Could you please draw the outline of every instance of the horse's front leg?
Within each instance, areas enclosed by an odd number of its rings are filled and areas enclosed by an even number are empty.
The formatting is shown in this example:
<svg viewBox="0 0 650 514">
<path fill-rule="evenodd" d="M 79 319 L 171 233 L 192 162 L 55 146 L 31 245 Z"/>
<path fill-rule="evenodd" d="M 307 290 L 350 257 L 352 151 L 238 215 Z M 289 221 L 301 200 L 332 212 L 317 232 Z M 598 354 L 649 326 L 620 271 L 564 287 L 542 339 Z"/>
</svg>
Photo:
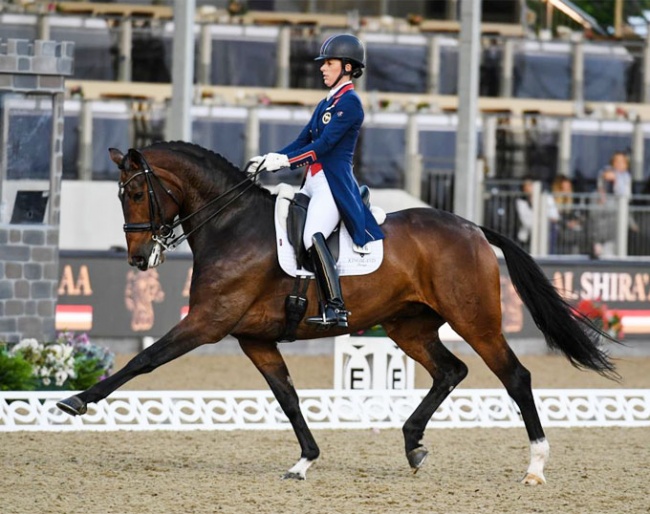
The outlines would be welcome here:
<svg viewBox="0 0 650 514">
<path fill-rule="evenodd" d="M 122 385 L 139 375 L 150 372 L 162 365 L 204 344 L 218 341 L 223 338 L 226 334 L 215 333 L 215 330 L 209 330 L 205 323 L 201 323 L 198 317 L 192 317 L 188 316 L 159 340 L 139 353 L 120 370 L 86 390 L 78 394 L 57 402 L 58 408 L 71 415 L 81 415 L 86 413 L 88 403 L 96 403 L 108 396 Z"/>
<path fill-rule="evenodd" d="M 299 399 L 285 362 L 277 347 L 276 343 L 272 341 L 267 342 L 251 340 L 239 339 L 240 346 L 264 377 L 283 411 L 288 418 L 298 439 L 301 449 L 301 457 L 297 463 L 285 473 L 283 478 L 304 480 L 308 469 L 319 456 L 320 451 L 309 429 L 300 409 Z"/>
</svg>

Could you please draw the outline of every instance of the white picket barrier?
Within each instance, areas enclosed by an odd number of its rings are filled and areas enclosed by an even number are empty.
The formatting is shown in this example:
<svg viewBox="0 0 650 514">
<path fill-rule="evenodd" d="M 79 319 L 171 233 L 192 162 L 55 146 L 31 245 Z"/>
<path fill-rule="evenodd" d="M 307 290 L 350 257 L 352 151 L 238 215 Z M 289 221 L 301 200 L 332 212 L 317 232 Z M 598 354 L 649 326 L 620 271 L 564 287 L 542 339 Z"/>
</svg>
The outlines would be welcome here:
<svg viewBox="0 0 650 514">
<path fill-rule="evenodd" d="M 155 430 L 252 430 L 289 429 L 290 425 L 270 391 L 116 391 L 109 398 L 88 406 L 88 414 L 72 417 L 60 411 L 54 403 L 71 393 L 53 392 L 0 392 L 0 431 Z M 426 394 L 426 390 L 385 390 L 300 390 L 299 394 L 303 413 L 310 427 L 334 429 L 369 428 L 399 428 Z M 589 390 L 548 389 L 533 391 L 542 423 L 546 427 L 650 427 L 650 389 L 597 389 Z M 433 416 L 428 426 L 434 428 L 492 427 L 518 427 L 523 425 L 516 407 L 503 389 L 456 389 Z"/>
<path fill-rule="evenodd" d="M 89 405 L 87 415 L 70 417 L 56 407 L 56 401 L 73 393 L 69 392 L 0 392 L 0 431 L 151 430 L 226 430 L 241 429 L 252 430 L 289 429 L 290 425 L 270 390 L 258 391 L 118 391 L 99 403 Z M 388 338 L 368 338 L 343 336 L 335 339 L 334 390 L 300 390 L 299 394 L 302 411 L 310 427 L 334 429 L 365 428 L 400 428 L 429 391 L 414 389 L 414 363 Z M 629 427 L 650 426 L 650 389 L 596 389 L 592 390 L 544 389 L 533 391 L 542 423 L 546 427 L 622 426 Z M 455 389 L 436 411 L 428 425 L 433 428 L 490 427 L 514 427 L 523 425 L 517 407 L 503 389 Z"/>
</svg>

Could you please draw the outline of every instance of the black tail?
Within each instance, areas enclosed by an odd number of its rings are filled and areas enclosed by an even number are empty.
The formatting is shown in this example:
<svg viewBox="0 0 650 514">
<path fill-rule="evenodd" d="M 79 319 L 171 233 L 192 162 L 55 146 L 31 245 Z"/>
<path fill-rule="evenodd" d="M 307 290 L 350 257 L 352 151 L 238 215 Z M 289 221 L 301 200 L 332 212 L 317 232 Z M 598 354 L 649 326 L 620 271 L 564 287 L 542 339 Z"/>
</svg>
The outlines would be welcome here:
<svg viewBox="0 0 650 514">
<path fill-rule="evenodd" d="M 561 351 L 575 367 L 594 370 L 603 375 L 615 379 L 620 378 L 608 356 L 600 347 L 602 340 L 617 341 L 594 325 L 591 321 L 563 300 L 555 288 L 532 257 L 512 240 L 488 228 L 480 227 L 489 243 L 501 249 L 504 256 L 511 280 L 518 294 L 530 312 L 536 325 L 542 332 L 550 348 Z"/>
</svg>

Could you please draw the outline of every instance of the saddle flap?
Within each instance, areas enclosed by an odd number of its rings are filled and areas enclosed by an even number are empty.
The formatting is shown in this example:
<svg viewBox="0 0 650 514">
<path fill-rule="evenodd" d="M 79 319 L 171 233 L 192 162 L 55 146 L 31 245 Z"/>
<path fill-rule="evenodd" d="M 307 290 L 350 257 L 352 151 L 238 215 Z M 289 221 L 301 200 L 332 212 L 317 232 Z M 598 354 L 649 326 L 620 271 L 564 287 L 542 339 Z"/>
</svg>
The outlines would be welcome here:
<svg viewBox="0 0 650 514">
<path fill-rule="evenodd" d="M 299 266 L 312 271 L 304 244 L 303 239 L 304 228 L 306 221 L 307 209 L 310 199 L 308 196 L 301 193 L 297 193 L 290 202 L 287 220 L 287 237 L 290 243 L 296 252 L 296 259 Z"/>
<path fill-rule="evenodd" d="M 300 197 L 295 204 L 293 199 L 296 195 L 292 187 L 285 184 L 279 184 L 277 192 L 275 223 L 278 261 L 282 269 L 290 276 L 310 276 L 313 272 L 310 261 L 304 248 L 303 237 L 307 209 Z M 340 276 L 353 275 L 362 275 L 371 273 L 379 267 L 383 258 L 383 240 L 368 242 L 365 249 L 352 249 L 354 244 L 343 223 L 330 236 L 327 241 L 329 249 L 336 261 Z M 375 209 L 382 210 L 373 206 L 371 210 L 377 219 Z M 359 250 L 364 252 L 370 249 L 369 253 L 359 253 Z M 289 210 L 294 211 L 290 216 Z M 301 251 L 303 256 L 299 257 Z"/>
<path fill-rule="evenodd" d="M 296 258 L 298 266 L 309 271 L 314 272 L 304 242 L 304 230 L 306 222 L 307 210 L 310 200 L 308 196 L 302 193 L 297 193 L 290 202 L 287 220 L 287 237 L 296 252 Z M 326 242 L 333 257 L 337 260 L 339 252 L 339 245 L 338 228 L 327 238 Z"/>
</svg>

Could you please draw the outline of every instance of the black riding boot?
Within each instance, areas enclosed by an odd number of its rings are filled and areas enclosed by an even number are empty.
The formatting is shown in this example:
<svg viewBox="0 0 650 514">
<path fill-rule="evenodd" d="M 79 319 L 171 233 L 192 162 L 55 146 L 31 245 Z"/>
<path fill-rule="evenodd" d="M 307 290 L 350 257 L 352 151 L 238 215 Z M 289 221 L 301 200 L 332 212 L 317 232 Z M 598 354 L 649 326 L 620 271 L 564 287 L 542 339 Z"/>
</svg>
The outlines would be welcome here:
<svg viewBox="0 0 650 514">
<path fill-rule="evenodd" d="M 322 233 L 316 233 L 312 238 L 313 245 L 309 253 L 316 277 L 317 283 L 321 293 L 320 297 L 325 299 L 321 303 L 321 315 L 307 318 L 306 322 L 312 324 L 316 324 L 328 327 L 336 325 L 342 327 L 348 327 L 347 312 L 343 302 L 339 277 L 335 262 L 326 244 L 325 239 Z"/>
</svg>

